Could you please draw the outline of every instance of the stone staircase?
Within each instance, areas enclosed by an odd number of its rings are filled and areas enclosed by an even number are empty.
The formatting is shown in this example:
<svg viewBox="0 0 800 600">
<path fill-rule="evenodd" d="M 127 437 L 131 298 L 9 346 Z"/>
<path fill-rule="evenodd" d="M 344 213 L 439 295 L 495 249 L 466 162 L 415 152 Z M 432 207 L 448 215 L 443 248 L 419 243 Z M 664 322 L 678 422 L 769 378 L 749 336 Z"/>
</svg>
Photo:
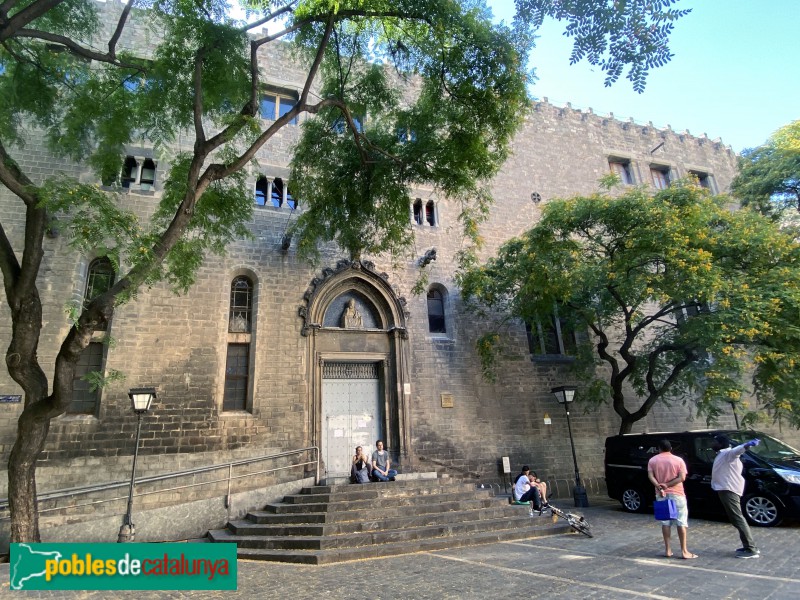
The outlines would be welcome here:
<svg viewBox="0 0 800 600">
<path fill-rule="evenodd" d="M 401 479 L 385 483 L 321 485 L 302 489 L 300 494 L 286 496 L 281 503 L 267 505 L 264 510 L 251 512 L 242 520 L 229 522 L 226 529 L 210 531 L 208 537 L 211 542 L 233 542 L 238 544 L 238 558 L 311 564 L 321 564 L 560 534 L 571 532 L 569 526 L 547 514 L 530 517 L 528 507 L 510 505 L 506 497 L 495 497 L 491 489 L 476 489 L 474 485 L 448 479 Z"/>
</svg>

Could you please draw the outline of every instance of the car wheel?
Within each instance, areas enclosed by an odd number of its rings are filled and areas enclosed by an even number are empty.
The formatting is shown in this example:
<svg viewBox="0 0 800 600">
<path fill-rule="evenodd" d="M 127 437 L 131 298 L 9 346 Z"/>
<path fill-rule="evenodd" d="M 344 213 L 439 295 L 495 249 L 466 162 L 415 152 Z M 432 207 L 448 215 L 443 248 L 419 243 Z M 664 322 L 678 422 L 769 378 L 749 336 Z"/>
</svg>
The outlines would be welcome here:
<svg viewBox="0 0 800 600">
<path fill-rule="evenodd" d="M 624 509 L 630 512 L 640 512 L 644 510 L 645 504 L 643 496 L 641 492 L 634 488 L 627 488 L 622 492 L 621 502 Z"/>
<path fill-rule="evenodd" d="M 756 494 L 747 497 L 744 502 L 744 514 L 748 522 L 755 526 L 770 527 L 777 525 L 781 522 L 782 518 L 781 512 L 777 504 L 772 500 L 765 496 Z"/>
</svg>

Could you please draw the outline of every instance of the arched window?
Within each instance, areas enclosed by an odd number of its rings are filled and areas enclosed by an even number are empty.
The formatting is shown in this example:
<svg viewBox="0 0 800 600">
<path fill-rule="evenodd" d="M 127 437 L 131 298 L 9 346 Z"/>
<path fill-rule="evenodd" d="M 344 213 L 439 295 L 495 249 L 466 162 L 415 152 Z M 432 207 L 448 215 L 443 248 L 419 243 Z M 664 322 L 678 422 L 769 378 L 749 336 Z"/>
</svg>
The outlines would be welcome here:
<svg viewBox="0 0 800 600">
<path fill-rule="evenodd" d="M 250 333 L 251 327 L 252 295 L 253 286 L 251 280 L 243 275 L 234 279 L 231 285 L 230 300 L 229 332 L 240 333 Z"/>
<path fill-rule="evenodd" d="M 425 216 L 427 223 L 431 226 L 435 226 L 436 224 L 435 205 L 433 200 L 429 200 L 426 204 Z"/>
<path fill-rule="evenodd" d="M 427 296 L 427 302 L 429 326 L 430 333 L 446 333 L 446 326 L 444 304 L 444 296 L 440 290 L 436 289 L 429 289 Z"/>
<path fill-rule="evenodd" d="M 101 257 L 94 260 L 90 263 L 87 274 L 86 286 L 84 296 L 84 307 L 93 299 L 109 290 L 115 282 L 115 273 L 112 265 L 109 259 L 105 257 Z M 106 330 L 105 324 L 103 325 L 100 330 Z"/>
<path fill-rule="evenodd" d="M 272 183 L 271 202 L 273 207 L 279 208 L 283 205 L 284 197 L 284 181 L 280 178 L 275 178 Z"/>
<path fill-rule="evenodd" d="M 413 205 L 413 219 L 416 224 L 421 225 L 423 224 L 424 215 L 423 212 L 423 204 L 421 199 L 416 199 Z"/>
<path fill-rule="evenodd" d="M 156 170 L 156 166 L 153 160 L 148 158 L 143 161 L 140 177 L 140 188 L 143 190 L 152 190 L 155 184 Z"/>
<path fill-rule="evenodd" d="M 256 181 L 255 192 L 255 203 L 259 206 L 265 206 L 270 193 L 270 184 L 268 179 L 264 176 L 260 176 Z"/>
<path fill-rule="evenodd" d="M 222 411 L 240 411 L 249 409 L 251 364 L 250 358 L 253 341 L 253 314 L 254 286 L 252 281 L 249 277 L 243 275 L 233 278 L 230 289 L 228 338 L 226 349 L 226 363 Z"/>
<path fill-rule="evenodd" d="M 123 166 L 121 178 L 121 184 L 123 188 L 129 188 L 136 182 L 138 175 L 138 164 L 135 158 L 131 156 L 127 156 Z"/>
<path fill-rule="evenodd" d="M 78 360 L 73 380 L 73 387 L 72 399 L 67 412 L 71 414 L 79 414 L 96 415 L 99 407 L 100 397 L 100 390 L 92 380 L 92 373 L 104 373 L 105 348 L 104 339 L 109 323 L 105 322 L 96 328 L 99 332 L 82 352 Z M 91 300 L 109 290 L 115 281 L 115 272 L 109 259 L 101 256 L 90 263 L 87 274 L 83 306 L 87 305 Z"/>
</svg>

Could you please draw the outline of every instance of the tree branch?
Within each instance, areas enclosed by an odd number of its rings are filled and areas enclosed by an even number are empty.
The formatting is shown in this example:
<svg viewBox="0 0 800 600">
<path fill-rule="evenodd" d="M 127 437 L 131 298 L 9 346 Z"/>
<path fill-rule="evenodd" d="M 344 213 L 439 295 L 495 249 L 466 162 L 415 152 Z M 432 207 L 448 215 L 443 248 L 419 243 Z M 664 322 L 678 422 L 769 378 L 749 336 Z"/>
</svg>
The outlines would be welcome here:
<svg viewBox="0 0 800 600">
<path fill-rule="evenodd" d="M 635 411 L 630 415 L 633 421 L 639 420 L 647 415 L 652 407 L 670 386 L 676 381 L 680 374 L 694 362 L 695 356 L 689 351 L 676 346 L 668 345 L 663 345 L 651 352 L 648 359 L 648 371 L 646 377 L 647 386 L 649 393 L 648 397 L 644 403 Z M 656 367 L 656 363 L 660 355 L 670 351 L 681 351 L 684 355 L 684 359 L 674 365 L 670 374 L 658 388 L 653 380 Z"/>
<path fill-rule="evenodd" d="M 249 31 L 267 23 L 287 12 L 291 11 L 298 0 L 293 0 L 281 8 L 271 13 L 256 21 L 247 24 L 239 30 L 243 32 Z"/>
<path fill-rule="evenodd" d="M 15 36 L 28 24 L 40 17 L 63 2 L 65 0 L 36 0 L 29 5 L 4 22 L 0 24 L 0 43 Z M 2 6 L 3 9 L 9 8 L 15 4 L 14 0 L 7 0 Z"/>
<path fill-rule="evenodd" d="M 127 21 L 128 16 L 137 0 L 129 0 L 129 1 L 124 8 L 121 14 L 116 28 L 114 33 L 108 42 L 109 54 L 112 58 L 116 58 L 116 45 L 120 38 Z"/>
<path fill-rule="evenodd" d="M 211 181 L 224 178 L 244 167 L 255 155 L 258 150 L 279 130 L 293 119 L 301 112 L 317 113 L 323 106 L 331 105 L 332 101 L 324 100 L 317 104 L 311 106 L 307 105 L 307 99 L 312 84 L 321 64 L 335 21 L 335 16 L 330 14 L 325 32 L 321 40 L 314 60 L 310 68 L 299 99 L 293 108 L 278 119 L 269 127 L 237 159 L 228 165 L 211 164 L 203 175 L 201 180 L 206 187 Z M 230 127 L 206 142 L 205 149 L 209 148 L 212 143 L 218 145 L 224 142 L 225 136 L 230 135 Z"/>
<path fill-rule="evenodd" d="M 67 37 L 62 35 L 44 31 L 29 29 L 21 29 L 16 33 L 15 38 L 23 38 L 38 39 L 60 44 L 64 46 L 72 53 L 81 57 L 99 62 L 111 64 L 118 67 L 136 69 L 141 69 L 143 64 L 151 62 L 142 58 L 142 63 L 129 63 L 117 60 L 115 55 L 111 53 L 101 53 L 84 47 Z"/>
<path fill-rule="evenodd" d="M 203 119 L 203 105 L 202 96 L 203 92 L 202 85 L 202 71 L 205 54 L 205 47 L 201 47 L 196 54 L 194 63 L 193 82 L 194 95 L 193 104 L 193 117 L 195 133 L 195 148 L 202 148 L 206 140 L 205 132 L 202 121 Z"/>
</svg>

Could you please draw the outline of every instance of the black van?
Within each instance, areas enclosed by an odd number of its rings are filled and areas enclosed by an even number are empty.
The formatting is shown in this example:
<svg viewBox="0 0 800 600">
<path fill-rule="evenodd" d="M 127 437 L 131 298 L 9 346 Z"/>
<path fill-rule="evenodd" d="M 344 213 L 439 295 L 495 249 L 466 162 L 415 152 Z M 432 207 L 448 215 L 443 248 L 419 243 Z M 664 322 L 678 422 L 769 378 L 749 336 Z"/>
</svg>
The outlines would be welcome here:
<svg viewBox="0 0 800 600">
<path fill-rule="evenodd" d="M 716 493 L 711 488 L 711 472 L 715 454 L 712 445 L 714 435 L 725 435 L 736 444 L 758 437 L 762 444 L 749 448 L 741 458 L 744 465 L 745 491 L 742 502 L 744 515 L 751 524 L 759 526 L 775 526 L 786 517 L 800 517 L 800 453 L 777 439 L 757 431 L 719 430 L 704 430 L 669 433 L 627 434 L 608 437 L 605 444 L 605 476 L 609 497 L 618 500 L 626 510 L 633 512 L 646 510 L 654 501 L 654 489 L 647 476 L 647 464 L 650 458 L 658 453 L 658 442 L 663 439 L 670 440 L 674 454 L 683 458 L 687 464 L 688 474 L 684 487 L 690 510 L 699 513 L 725 515 L 724 511 Z"/>
</svg>

